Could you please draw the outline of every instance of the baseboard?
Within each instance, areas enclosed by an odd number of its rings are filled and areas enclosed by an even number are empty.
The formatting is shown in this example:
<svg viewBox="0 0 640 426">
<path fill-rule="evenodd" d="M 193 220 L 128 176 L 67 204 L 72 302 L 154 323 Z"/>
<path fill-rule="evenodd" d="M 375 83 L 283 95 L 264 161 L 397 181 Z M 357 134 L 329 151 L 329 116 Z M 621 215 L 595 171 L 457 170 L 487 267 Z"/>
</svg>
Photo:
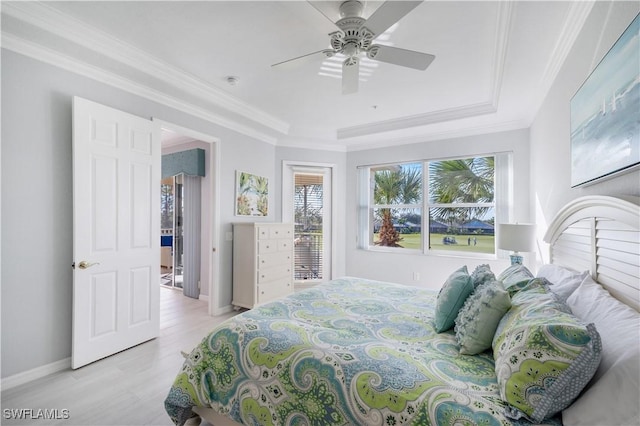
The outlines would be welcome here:
<svg viewBox="0 0 640 426">
<path fill-rule="evenodd" d="M 209 296 L 207 295 L 199 294 L 198 298 L 200 298 L 198 299 L 204 301 L 208 302 L 209 300 Z"/>
<path fill-rule="evenodd" d="M 227 305 L 227 306 L 216 308 L 214 310 L 212 314 L 214 316 L 219 316 L 233 311 L 234 309 L 233 305 Z"/>
<path fill-rule="evenodd" d="M 71 368 L 71 358 L 69 357 L 61 360 L 20 373 L 0 379 L 0 388 L 2 391 L 7 390 L 12 388 L 49 375 L 61 371 Z"/>
</svg>

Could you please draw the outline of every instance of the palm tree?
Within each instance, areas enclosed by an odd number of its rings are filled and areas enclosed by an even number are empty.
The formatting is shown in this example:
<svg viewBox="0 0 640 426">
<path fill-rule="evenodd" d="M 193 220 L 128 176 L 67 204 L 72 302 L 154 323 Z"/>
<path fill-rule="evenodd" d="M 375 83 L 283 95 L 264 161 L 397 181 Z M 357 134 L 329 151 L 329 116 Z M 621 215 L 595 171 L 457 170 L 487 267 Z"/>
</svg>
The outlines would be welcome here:
<svg viewBox="0 0 640 426">
<path fill-rule="evenodd" d="M 397 169 L 392 170 L 388 169 L 376 171 L 374 175 L 375 186 L 374 189 L 374 202 L 379 205 L 410 204 L 415 202 L 421 199 L 422 189 L 422 172 L 420 167 L 403 167 L 401 166 Z M 382 217 L 382 224 L 379 233 L 379 240 L 373 244 L 390 247 L 402 247 L 399 243 L 402 239 L 399 232 L 393 227 L 393 220 L 391 208 L 382 208 L 380 212 Z"/>
<path fill-rule="evenodd" d="M 494 198 L 494 172 L 495 168 L 494 157 L 478 157 L 474 158 L 431 162 L 429 167 L 430 201 L 441 204 L 462 203 L 481 203 L 492 202 Z M 490 207 L 457 208 L 445 207 L 437 207 L 432 209 L 431 214 L 437 219 L 450 224 L 467 221 L 473 217 L 481 217 L 489 211 Z"/>
<path fill-rule="evenodd" d="M 322 184 L 295 184 L 295 198 L 294 202 L 295 216 L 295 222 L 302 225 L 303 230 L 307 231 L 315 227 L 322 225 L 322 206 L 323 188 Z"/>
</svg>

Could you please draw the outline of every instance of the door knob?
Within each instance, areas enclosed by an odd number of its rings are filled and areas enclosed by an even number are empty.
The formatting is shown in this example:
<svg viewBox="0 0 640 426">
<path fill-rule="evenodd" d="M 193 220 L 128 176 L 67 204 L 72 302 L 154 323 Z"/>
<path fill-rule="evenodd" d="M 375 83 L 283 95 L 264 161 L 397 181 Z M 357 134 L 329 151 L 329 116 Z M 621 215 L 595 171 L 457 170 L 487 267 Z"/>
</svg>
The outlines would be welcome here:
<svg viewBox="0 0 640 426">
<path fill-rule="evenodd" d="M 81 269 L 87 269 L 95 265 L 99 265 L 99 263 L 97 262 L 92 263 L 85 261 L 81 261 L 78 266 L 80 270 Z"/>
</svg>

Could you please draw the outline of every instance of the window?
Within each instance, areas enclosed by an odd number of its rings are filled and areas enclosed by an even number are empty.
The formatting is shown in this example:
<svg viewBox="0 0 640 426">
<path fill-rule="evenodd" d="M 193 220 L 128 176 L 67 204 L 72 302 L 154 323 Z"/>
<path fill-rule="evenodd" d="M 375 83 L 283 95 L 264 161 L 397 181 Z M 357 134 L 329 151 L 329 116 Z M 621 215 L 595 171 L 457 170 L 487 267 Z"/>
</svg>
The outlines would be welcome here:
<svg viewBox="0 0 640 426">
<path fill-rule="evenodd" d="M 410 163 L 387 166 L 371 167 L 372 199 L 372 221 L 373 227 L 372 244 L 384 247 L 407 247 L 420 249 L 422 244 L 421 239 L 422 207 L 423 167 L 422 163 Z"/>
<path fill-rule="evenodd" d="M 295 246 L 294 275 L 296 281 L 305 280 L 323 280 L 323 257 L 324 251 L 323 242 L 323 222 L 324 214 L 323 210 L 324 192 L 323 174 L 294 173 L 294 206 L 295 228 Z"/>
<path fill-rule="evenodd" d="M 294 242 L 295 247 L 294 270 L 294 280 L 296 286 L 303 286 L 331 278 L 333 262 L 332 249 L 334 237 L 332 225 L 333 206 L 333 183 L 334 165 L 321 163 L 303 163 L 283 161 L 283 222 L 295 223 Z"/>
<path fill-rule="evenodd" d="M 508 186 L 509 154 L 496 154 L 484 156 L 435 160 L 363 167 L 361 171 L 360 248 L 384 250 L 407 250 L 427 252 L 453 252 L 491 255 L 496 253 L 494 231 L 497 217 L 508 219 L 508 191 L 502 190 Z"/>
</svg>

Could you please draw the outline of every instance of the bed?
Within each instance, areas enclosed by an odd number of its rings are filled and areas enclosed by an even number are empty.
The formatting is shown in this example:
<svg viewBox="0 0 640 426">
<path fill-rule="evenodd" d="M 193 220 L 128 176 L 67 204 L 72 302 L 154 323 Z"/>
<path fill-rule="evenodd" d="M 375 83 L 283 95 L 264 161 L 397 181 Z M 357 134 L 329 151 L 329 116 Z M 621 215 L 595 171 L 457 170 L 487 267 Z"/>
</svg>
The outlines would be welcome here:
<svg viewBox="0 0 640 426">
<path fill-rule="evenodd" d="M 216 426 L 227 424 L 294 425 L 434 425 L 587 424 L 638 424 L 639 325 L 640 211 L 637 200 L 603 197 L 584 197 L 574 201 L 558 212 L 545 237 L 550 246 L 550 262 L 535 275 L 523 267 L 510 267 L 503 271 L 491 271 L 488 265 L 453 271 L 440 292 L 408 286 L 353 277 L 340 278 L 241 313 L 220 325 L 187 355 L 165 401 L 165 409 L 178 426 L 199 414 Z"/>
</svg>

